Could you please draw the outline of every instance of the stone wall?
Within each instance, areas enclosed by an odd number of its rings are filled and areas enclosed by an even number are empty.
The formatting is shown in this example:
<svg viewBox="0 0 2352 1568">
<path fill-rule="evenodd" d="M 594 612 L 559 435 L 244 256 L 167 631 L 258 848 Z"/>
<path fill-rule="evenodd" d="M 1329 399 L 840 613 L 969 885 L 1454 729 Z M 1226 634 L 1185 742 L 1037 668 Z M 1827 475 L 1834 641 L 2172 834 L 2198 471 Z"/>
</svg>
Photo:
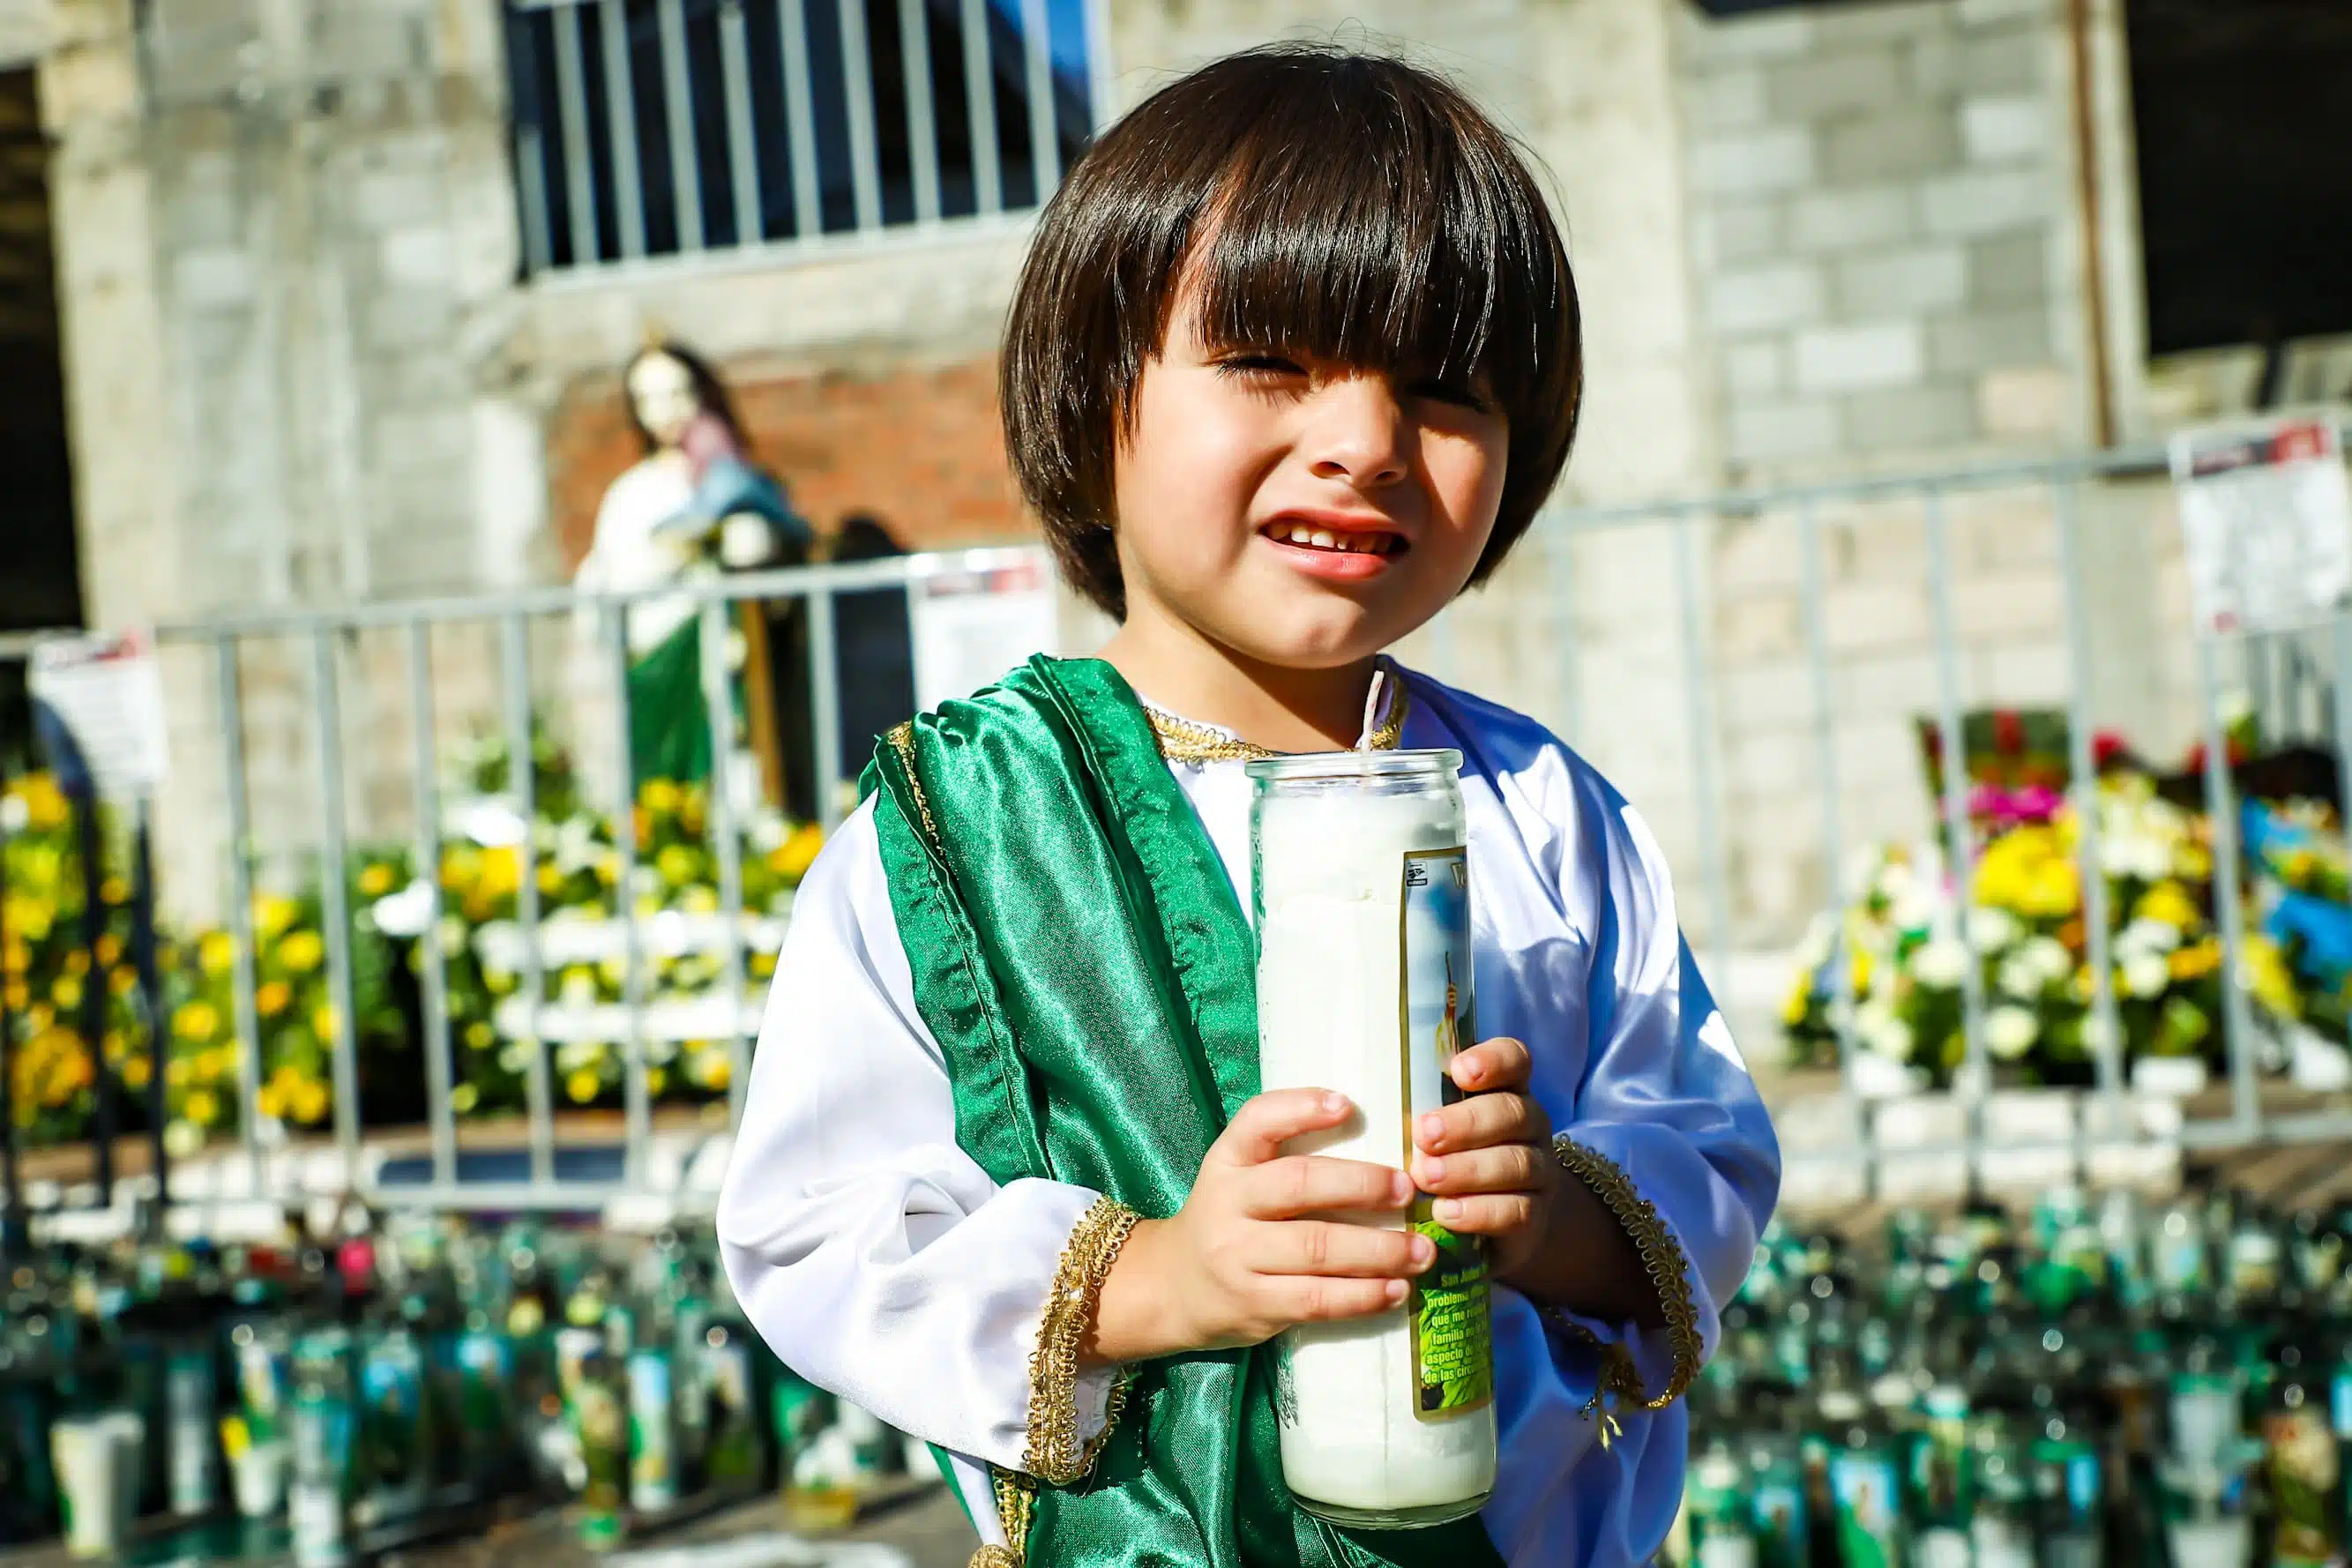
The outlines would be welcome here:
<svg viewBox="0 0 2352 1568">
<path fill-rule="evenodd" d="M 1710 23 L 1685 11 L 1683 94 L 1694 137 L 1688 163 L 1694 262 L 1711 346 L 1726 458 L 1733 472 L 1948 453 L 1990 442 L 2079 443 L 2090 436 L 2077 339 L 2082 304 L 2074 289 L 2069 52 L 2057 0 L 1895 0 Z"/>
</svg>

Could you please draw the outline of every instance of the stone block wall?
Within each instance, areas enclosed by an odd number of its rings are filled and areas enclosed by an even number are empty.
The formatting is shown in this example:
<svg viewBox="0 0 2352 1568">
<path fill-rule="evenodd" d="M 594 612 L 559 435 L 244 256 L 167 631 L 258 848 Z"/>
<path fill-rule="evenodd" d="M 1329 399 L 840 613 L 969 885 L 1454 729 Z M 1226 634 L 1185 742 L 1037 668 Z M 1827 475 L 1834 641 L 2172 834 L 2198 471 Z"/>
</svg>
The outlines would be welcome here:
<svg viewBox="0 0 2352 1568">
<path fill-rule="evenodd" d="M 1711 335 L 1724 460 L 1736 476 L 1958 451 L 1990 442 L 2071 443 L 2085 438 L 2073 339 L 2080 303 L 2071 296 L 2069 53 L 2056 0 L 1884 0 L 1873 5 L 1811 7 L 1717 23 L 1684 12 L 1682 95 L 1691 131 L 1692 258 L 1702 317 Z"/>
</svg>

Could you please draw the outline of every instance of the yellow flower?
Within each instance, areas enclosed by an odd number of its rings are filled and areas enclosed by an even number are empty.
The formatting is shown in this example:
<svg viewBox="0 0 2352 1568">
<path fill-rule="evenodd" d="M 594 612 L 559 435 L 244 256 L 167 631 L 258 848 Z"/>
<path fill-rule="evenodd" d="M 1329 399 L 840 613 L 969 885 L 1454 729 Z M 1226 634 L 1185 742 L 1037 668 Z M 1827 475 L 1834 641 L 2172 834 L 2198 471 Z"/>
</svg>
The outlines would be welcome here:
<svg viewBox="0 0 2352 1568">
<path fill-rule="evenodd" d="M 191 1093 L 184 1101 L 184 1110 L 186 1119 L 201 1126 L 210 1127 L 218 1117 L 220 1110 L 219 1100 L 210 1090 L 200 1089 Z"/>
<path fill-rule="evenodd" d="M 656 868 L 664 880 L 674 887 L 683 887 L 695 879 L 699 866 L 699 857 L 694 849 L 685 845 L 671 845 L 661 850 L 656 858 Z"/>
<path fill-rule="evenodd" d="M 566 1079 L 566 1093 L 573 1101 L 584 1104 L 593 1100 L 598 1092 L 599 1083 L 598 1076 L 593 1069 L 582 1068 L 574 1071 Z"/>
<path fill-rule="evenodd" d="M 699 1053 L 693 1060 L 693 1076 L 706 1088 L 715 1090 L 723 1089 L 728 1087 L 731 1075 L 731 1065 L 726 1051 L 714 1047 Z"/>
<path fill-rule="evenodd" d="M 319 932 L 306 930 L 290 932 L 285 936 L 277 950 L 277 955 L 289 970 L 298 974 L 310 973 L 317 968 L 322 960 L 324 952 L 323 938 Z"/>
<path fill-rule="evenodd" d="M 271 981 L 259 986 L 255 994 L 257 1012 L 265 1018 L 273 1018 L 285 1011 L 291 1002 L 292 993 L 290 985 L 283 981 Z"/>
<path fill-rule="evenodd" d="M 236 952 L 236 941 L 227 931 L 211 931 L 203 937 L 198 945 L 200 967 L 205 974 L 216 977 L 226 974 L 233 966 Z"/>
<path fill-rule="evenodd" d="M 102 901 L 110 906 L 119 906 L 126 902 L 131 895 L 128 884 L 119 877 L 109 877 L 100 884 L 100 896 Z"/>
<path fill-rule="evenodd" d="M 90 966 L 89 953 L 77 948 L 66 955 L 63 964 L 64 973 L 70 975 L 79 976 L 87 973 Z"/>
<path fill-rule="evenodd" d="M 765 979 L 772 974 L 776 966 L 776 955 L 763 948 L 751 951 L 748 956 L 749 970 L 753 977 Z"/>
<path fill-rule="evenodd" d="M 53 984 L 49 994 L 60 1010 L 70 1010 L 79 1005 L 83 996 L 83 986 L 79 979 L 71 975 L 61 975 Z"/>
<path fill-rule="evenodd" d="M 2254 935 L 2247 937 L 2240 963 L 2241 980 L 2263 1005 L 2281 1018 L 2296 1019 L 2301 1016 L 2301 1005 L 2293 976 L 2278 944 L 2268 937 Z"/>
<path fill-rule="evenodd" d="M 173 1015 L 173 1026 L 174 1034 L 184 1040 L 199 1041 L 210 1039 L 220 1025 L 217 1011 L 208 1004 L 201 1001 L 192 1001 L 182 1005 Z"/>
<path fill-rule="evenodd" d="M 12 977 L 24 974 L 30 966 L 30 950 L 25 942 L 11 937 L 7 942 L 4 950 L 0 950 L 0 969 Z"/>
<path fill-rule="evenodd" d="M 450 1092 L 450 1105 L 453 1112 L 462 1115 L 473 1110 L 478 1101 L 478 1090 L 477 1086 L 471 1083 L 462 1083 L 453 1088 Z"/>
<path fill-rule="evenodd" d="M 565 879 L 560 868 L 551 862 L 542 864 L 538 868 L 536 879 L 541 891 L 547 895 L 560 894 Z"/>
<path fill-rule="evenodd" d="M 478 1051 L 488 1049 L 496 1043 L 496 1033 L 490 1024 L 482 1020 L 477 1020 L 467 1025 L 463 1033 L 465 1044 L 470 1048 Z"/>
<path fill-rule="evenodd" d="M 9 982 L 5 988 L 5 994 L 8 1005 L 12 1009 L 22 1010 L 28 1008 L 30 999 L 29 988 L 24 982 Z"/>
<path fill-rule="evenodd" d="M 66 825 L 68 814 L 68 805 L 53 776 L 45 773 L 32 774 L 22 780 L 14 793 L 26 804 L 27 826 L 36 830 L 53 830 Z"/>
<path fill-rule="evenodd" d="M 137 986 L 139 978 L 136 970 L 127 965 L 113 969 L 108 974 L 108 987 L 115 995 L 127 995 Z"/>
<path fill-rule="evenodd" d="M 362 896 L 373 899 L 383 897 L 391 891 L 395 880 L 395 875 L 392 866 L 380 862 L 368 865 L 362 872 L 357 880 L 358 890 Z"/>
<path fill-rule="evenodd" d="M 151 1079 L 152 1070 L 148 1057 L 142 1055 L 131 1058 L 122 1063 L 121 1076 L 125 1085 L 133 1089 L 144 1089 Z"/>
<path fill-rule="evenodd" d="M 710 914 L 719 910 L 719 900 L 716 889 L 707 885 L 699 885 L 685 889 L 680 897 L 680 908 L 689 914 Z"/>
<path fill-rule="evenodd" d="M 771 856 L 772 868 L 788 880 L 796 882 L 813 863 L 823 846 L 824 837 L 823 827 L 810 823 L 795 830 Z"/>
<path fill-rule="evenodd" d="M 97 960 L 101 966 L 113 964 L 121 959 L 122 949 L 121 939 L 112 933 L 102 933 L 94 945 Z M 83 956 L 77 952 L 74 957 L 78 959 Z"/>
<path fill-rule="evenodd" d="M 190 1065 L 184 1058 L 173 1057 L 167 1059 L 165 1066 L 165 1077 L 167 1084 L 174 1088 L 184 1087 L 190 1076 Z"/>
<path fill-rule="evenodd" d="M 595 862 L 595 873 L 600 882 L 608 887 L 614 885 L 617 881 L 621 867 L 621 858 L 616 851 L 607 850 L 599 854 Z"/>
<path fill-rule="evenodd" d="M 330 1042 L 335 1037 L 341 1020 L 339 1011 L 332 1005 L 320 1005 L 312 1014 L 312 1029 L 321 1042 Z"/>
<path fill-rule="evenodd" d="M 2195 902 L 2178 881 L 2168 879 L 2157 884 L 2142 896 L 2134 910 L 2135 917 L 2159 922 L 2181 931 L 2188 931 L 2200 920 L 2200 913 Z"/>
<path fill-rule="evenodd" d="M 667 1083 L 667 1070 L 659 1067 L 649 1067 L 646 1070 L 646 1079 L 648 1094 L 658 1094 L 662 1092 Z"/>
<path fill-rule="evenodd" d="M 42 1034 L 51 1027 L 56 1018 L 55 1010 L 46 1002 L 36 1002 L 25 1010 L 25 1020 L 27 1032 L 37 1036 Z"/>
<path fill-rule="evenodd" d="M 673 782 L 662 778 L 646 781 L 640 792 L 640 801 L 649 811 L 665 815 L 676 813 L 679 803 L 679 790 Z"/>
<path fill-rule="evenodd" d="M 486 851 L 481 858 L 481 869 L 476 891 L 478 896 L 492 899 L 517 891 L 520 885 L 520 854 L 518 847 L 505 846 Z"/>
<path fill-rule="evenodd" d="M 2221 947 L 2218 940 L 2209 937 L 2200 942 L 2177 949 L 2168 957 L 2170 972 L 2175 980 L 2192 981 L 2211 973 L 2220 967 L 2222 958 Z"/>
<path fill-rule="evenodd" d="M 301 1083 L 292 1097 L 295 1121 L 303 1124 L 314 1123 L 323 1118 L 329 1107 L 329 1093 L 323 1083 L 313 1080 Z"/>
<path fill-rule="evenodd" d="M 256 931 L 264 938 L 274 938 L 284 932 L 291 923 L 298 910 L 292 900 L 275 895 L 261 895 L 254 900 L 253 916 Z"/>
<path fill-rule="evenodd" d="M 260 1088 L 256 1096 L 257 1108 L 260 1114 L 274 1120 L 284 1120 L 288 1109 L 287 1097 L 274 1081 Z"/>
</svg>

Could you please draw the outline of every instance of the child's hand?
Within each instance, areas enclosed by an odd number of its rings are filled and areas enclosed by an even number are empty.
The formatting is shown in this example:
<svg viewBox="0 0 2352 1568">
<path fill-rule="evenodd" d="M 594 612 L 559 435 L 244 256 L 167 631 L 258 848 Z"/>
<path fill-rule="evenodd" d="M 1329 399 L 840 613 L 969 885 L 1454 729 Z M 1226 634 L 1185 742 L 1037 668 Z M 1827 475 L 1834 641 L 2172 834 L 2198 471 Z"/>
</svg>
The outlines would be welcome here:
<svg viewBox="0 0 2352 1568">
<path fill-rule="evenodd" d="M 1302 1089 L 1262 1094 L 1244 1106 L 1207 1153 L 1189 1198 L 1178 1216 L 1137 1225 L 1104 1280 L 1086 1360 L 1101 1365 L 1191 1351 L 1254 1345 L 1295 1324 L 1365 1316 L 1395 1307 L 1404 1300 L 1407 1280 L 1434 1261 L 1432 1243 L 1409 1232 L 1308 1216 L 1401 1211 L 1412 1198 L 1412 1184 L 1403 1173 L 1385 1165 L 1328 1157 L 1282 1155 L 1285 1142 L 1341 1124 L 1353 1110 L 1343 1096 Z"/>
<path fill-rule="evenodd" d="M 1551 1149 L 1553 1130 L 1542 1107 L 1528 1094 L 1532 1060 L 1523 1043 L 1496 1037 L 1458 1053 L 1451 1062 L 1451 1077 L 1470 1097 L 1420 1118 L 1413 1131 L 1417 1150 L 1411 1173 L 1421 1190 L 1437 1197 L 1433 1217 L 1456 1233 L 1491 1237 L 1496 1276 L 1508 1281 L 1536 1255 L 1549 1235 L 1554 1205 L 1565 1175 Z"/>
</svg>

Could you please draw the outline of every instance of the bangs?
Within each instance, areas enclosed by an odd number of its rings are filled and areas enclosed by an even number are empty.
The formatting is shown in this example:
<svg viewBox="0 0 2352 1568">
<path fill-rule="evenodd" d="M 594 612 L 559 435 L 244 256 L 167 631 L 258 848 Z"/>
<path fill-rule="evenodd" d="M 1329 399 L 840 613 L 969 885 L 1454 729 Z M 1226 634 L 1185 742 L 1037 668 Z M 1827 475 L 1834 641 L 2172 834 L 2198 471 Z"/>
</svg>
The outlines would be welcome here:
<svg viewBox="0 0 2352 1568">
<path fill-rule="evenodd" d="M 1355 93 L 1275 94 L 1238 142 L 1180 277 L 1199 282 L 1202 347 L 1256 347 L 1396 374 L 1478 377 L 1506 404 L 1542 379 L 1549 354 L 1535 324 L 1557 314 L 1568 268 L 1538 194 L 1507 146 L 1481 146 L 1437 120 L 1444 105 L 1402 100 L 1367 79 Z M 1178 289 L 1171 279 L 1160 311 L 1163 334 Z"/>
<path fill-rule="evenodd" d="M 1161 352 L 1181 287 L 1197 284 L 1202 348 L 1252 348 L 1406 376 L 1470 383 L 1508 419 L 1509 459 L 1493 541 L 1472 582 L 1484 581 L 1528 526 L 1564 466 L 1577 421 L 1582 381 L 1578 301 L 1567 251 L 1521 149 L 1451 82 L 1399 58 L 1309 45 L 1275 45 L 1215 60 L 1155 93 L 1108 130 L 1076 163 L 1046 206 L 1014 299 L 998 372 L 1001 407 L 1014 478 L 1076 588 L 1116 616 L 1124 605 L 1113 540 L 1114 466 L 1146 364 Z"/>
</svg>

